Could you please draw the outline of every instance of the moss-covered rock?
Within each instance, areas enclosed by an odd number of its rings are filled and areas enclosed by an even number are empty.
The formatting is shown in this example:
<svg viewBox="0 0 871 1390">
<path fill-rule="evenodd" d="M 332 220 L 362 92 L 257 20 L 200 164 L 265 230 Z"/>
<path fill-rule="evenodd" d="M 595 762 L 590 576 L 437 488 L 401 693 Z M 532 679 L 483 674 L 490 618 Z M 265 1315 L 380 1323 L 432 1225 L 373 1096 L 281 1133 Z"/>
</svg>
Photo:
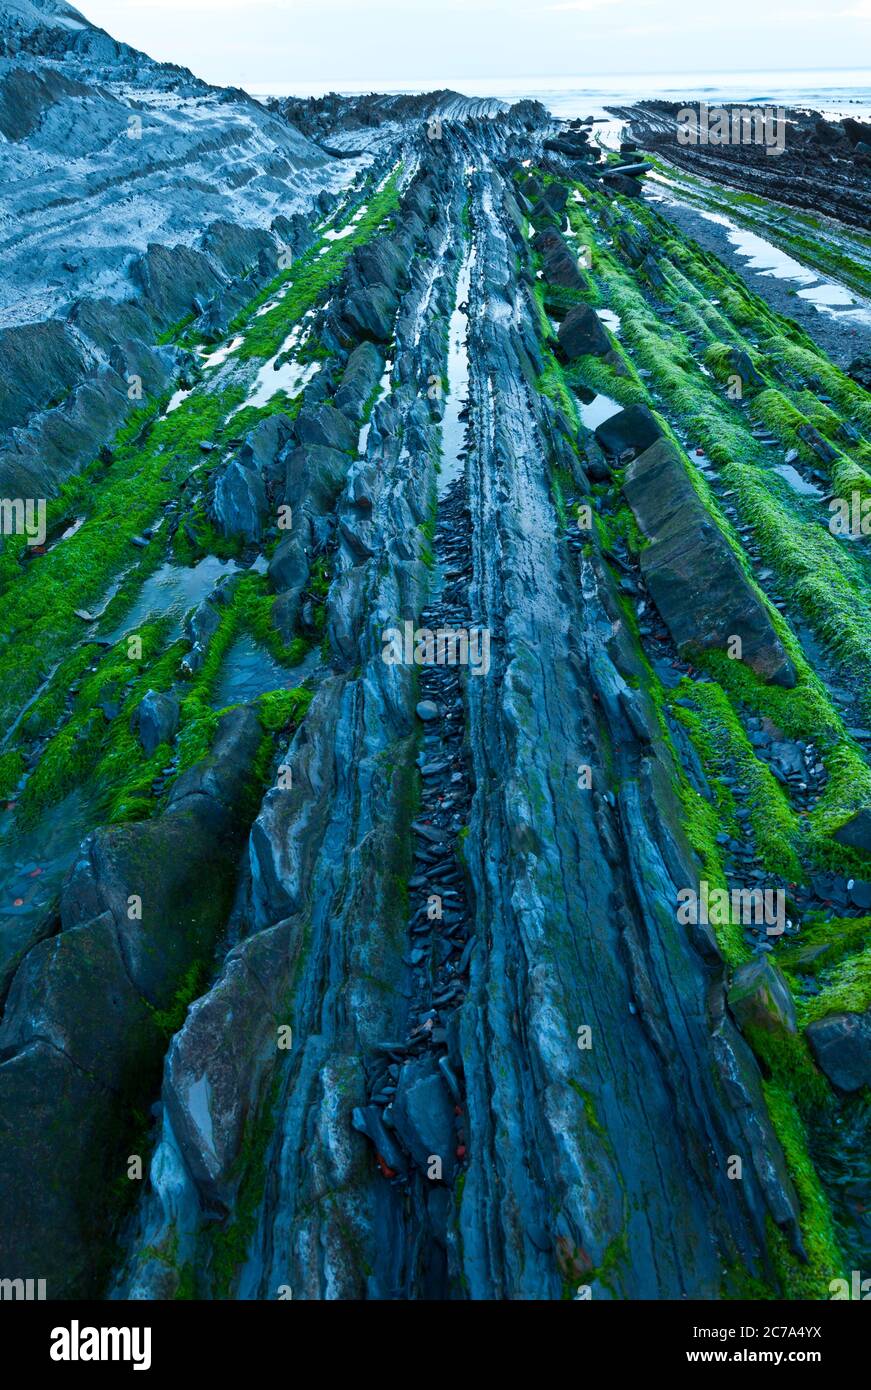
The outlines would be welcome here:
<svg viewBox="0 0 871 1390">
<path fill-rule="evenodd" d="M 769 1032 L 796 1032 L 796 1014 L 791 992 L 787 981 L 775 963 L 763 956 L 740 967 L 734 977 L 727 996 L 730 1008 L 741 1029 L 759 1029 Z"/>
</svg>

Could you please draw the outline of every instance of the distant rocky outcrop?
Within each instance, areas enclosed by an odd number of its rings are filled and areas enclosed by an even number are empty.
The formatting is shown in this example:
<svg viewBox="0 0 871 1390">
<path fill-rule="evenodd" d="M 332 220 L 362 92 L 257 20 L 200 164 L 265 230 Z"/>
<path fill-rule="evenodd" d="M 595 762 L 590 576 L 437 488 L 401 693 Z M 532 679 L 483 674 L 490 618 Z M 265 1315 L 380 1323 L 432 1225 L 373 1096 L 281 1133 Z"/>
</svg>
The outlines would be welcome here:
<svg viewBox="0 0 871 1390">
<path fill-rule="evenodd" d="M 613 114 L 627 122 L 637 143 L 646 151 L 659 153 L 671 161 L 714 182 L 720 182 L 837 219 L 865 230 L 871 221 L 871 123 L 847 117 L 841 120 L 828 120 L 815 111 L 788 109 L 785 114 L 787 124 L 780 134 L 782 145 L 774 158 L 762 139 L 686 142 L 678 140 L 677 112 L 699 103 L 650 100 L 628 107 L 611 107 Z M 759 106 L 755 103 L 730 103 L 723 108 L 730 112 Z M 776 109 L 769 103 L 766 108 L 773 113 Z"/>
</svg>

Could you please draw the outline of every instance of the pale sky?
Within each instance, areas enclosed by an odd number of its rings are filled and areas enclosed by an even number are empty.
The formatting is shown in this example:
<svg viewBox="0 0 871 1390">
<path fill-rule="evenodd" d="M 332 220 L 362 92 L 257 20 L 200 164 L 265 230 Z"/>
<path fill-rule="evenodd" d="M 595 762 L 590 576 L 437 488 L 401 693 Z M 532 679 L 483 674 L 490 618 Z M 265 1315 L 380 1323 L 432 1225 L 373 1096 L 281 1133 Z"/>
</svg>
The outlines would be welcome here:
<svg viewBox="0 0 871 1390">
<path fill-rule="evenodd" d="M 415 86 L 452 78 L 568 77 L 583 85 L 584 76 L 618 73 L 699 73 L 866 67 L 871 65 L 871 0 L 640 0 L 374 0 L 111 0 L 79 0 L 77 7 L 93 22 L 157 59 L 179 62 L 210 82 L 253 89 L 290 88 L 295 84 Z"/>
</svg>

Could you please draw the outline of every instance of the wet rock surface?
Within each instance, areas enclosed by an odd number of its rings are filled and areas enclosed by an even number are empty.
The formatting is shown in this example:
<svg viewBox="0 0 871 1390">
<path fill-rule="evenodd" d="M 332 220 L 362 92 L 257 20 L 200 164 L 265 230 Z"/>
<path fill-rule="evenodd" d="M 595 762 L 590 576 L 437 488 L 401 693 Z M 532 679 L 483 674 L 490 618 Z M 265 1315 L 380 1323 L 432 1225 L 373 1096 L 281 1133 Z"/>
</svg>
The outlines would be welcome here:
<svg viewBox="0 0 871 1390">
<path fill-rule="evenodd" d="M 0 119 L 22 187 L 35 147 L 76 149 L 68 103 L 88 102 L 116 153 L 129 116 L 132 70 L 155 86 L 169 162 L 149 164 L 143 180 L 170 179 L 173 226 L 151 224 L 122 267 L 85 226 L 69 304 L 47 277 L 33 295 L 33 324 L 10 324 L 0 345 L 10 384 L 8 478 L 55 489 L 104 444 L 97 487 L 117 476 L 109 441 L 126 418 L 129 364 L 167 401 L 165 421 L 191 397 L 205 422 L 131 461 L 131 499 L 144 478 L 164 489 L 134 513 L 109 585 L 78 594 L 70 650 L 25 699 L 7 793 L 41 832 L 46 778 L 61 750 L 98 799 L 83 811 L 82 844 L 4 956 L 0 1096 L 17 1123 L 0 1144 L 0 1250 L 5 1274 L 46 1272 L 53 1296 L 170 1297 L 419 1300 L 609 1298 L 719 1299 L 746 1275 L 771 1292 L 820 1277 L 819 1239 L 808 1218 L 827 1202 L 796 1139 L 812 1116 L 792 1106 L 793 1065 L 826 1116 L 868 1083 L 868 1019 L 853 978 L 871 905 L 861 763 L 870 740 L 856 687 L 809 738 L 800 702 L 822 709 L 835 680 L 827 651 L 808 681 L 806 638 L 715 467 L 696 443 L 639 333 L 655 322 L 663 355 L 685 303 L 697 350 L 716 308 L 695 300 L 690 267 L 638 207 L 646 166 L 631 144 L 608 166 L 582 124 L 552 122 L 542 108 L 432 95 L 254 103 L 137 56 L 84 23 L 62 34 L 47 20 L 0 60 Z M 681 918 L 678 895 L 709 877 L 731 888 L 789 889 L 782 923 Z M 807 473 L 833 468 L 870 425 L 855 408 L 835 450 L 829 418 L 816 413 L 789 456 Z M 765 395 L 775 366 L 730 324 L 720 366 L 744 376 L 752 402 Z M 578 208 L 591 208 L 609 260 L 579 263 Z M 74 517 L 20 568 L 35 576 L 89 519 Z M 238 651 L 270 674 L 243 697 L 231 669 Z M 175 197 L 172 170 L 188 166 L 219 190 Z M 129 1154 L 144 1158 L 144 1181 L 119 1201 Z M 100 88 L 68 75 L 98 55 L 107 70 Z M 36 869 L 11 860 L 17 911 Z M 0 249 L 13 271 L 29 234 L 25 207 L 20 242 Z M 274 255 L 285 245 L 301 265 L 276 279 Z M 754 421 L 751 448 L 774 449 L 773 429 Z M 820 1168 L 835 1191 L 854 1158 Z M 737 696 L 715 662 L 738 656 Z M 115 772 L 126 759 L 144 767 L 120 787 Z M 833 402 L 842 382 L 821 375 L 818 392 Z"/>
</svg>

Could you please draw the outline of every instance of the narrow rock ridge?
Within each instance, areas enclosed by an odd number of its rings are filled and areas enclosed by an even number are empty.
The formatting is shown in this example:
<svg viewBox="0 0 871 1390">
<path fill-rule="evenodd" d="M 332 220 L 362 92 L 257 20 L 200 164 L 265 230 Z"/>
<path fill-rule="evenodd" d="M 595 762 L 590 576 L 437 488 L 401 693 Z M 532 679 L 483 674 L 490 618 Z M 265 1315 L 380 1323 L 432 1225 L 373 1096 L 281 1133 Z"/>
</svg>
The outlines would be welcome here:
<svg viewBox="0 0 871 1390">
<path fill-rule="evenodd" d="M 509 1290 L 590 1282 L 605 1267 L 622 1297 L 655 1288 L 660 1297 L 716 1287 L 729 1250 L 747 1260 L 764 1223 L 766 1169 L 782 1169 L 771 1189 L 779 1221 L 795 1222 L 777 1143 L 761 1124 L 762 1171 L 739 1198 L 723 1171 L 725 1154 L 743 1138 L 742 1106 L 751 1112 L 754 1070 L 724 1018 L 715 951 L 682 938 L 670 908 L 674 888 L 690 873 L 669 792 L 668 757 L 657 745 L 654 720 L 626 679 L 634 674 L 619 612 L 602 567 L 591 558 L 574 575 L 556 539 L 543 457 L 554 428 L 545 402 L 524 384 L 524 333 L 531 333 L 531 307 L 509 289 L 511 259 L 518 245 L 505 234 L 498 178 L 475 177 L 482 312 L 473 322 L 472 360 L 481 396 L 491 404 L 478 438 L 471 488 L 477 579 L 472 598 L 494 631 L 495 679 L 471 687 L 469 721 L 477 790 L 467 851 L 484 948 L 472 958 L 472 990 L 463 1033 L 466 1075 L 477 1078 L 469 1097 L 471 1156 L 461 1215 L 461 1233 L 474 1295 L 504 1297 Z M 740 1108 L 724 1114 L 719 1093 L 717 1048 L 735 1073 L 747 1072 Z M 613 793 L 579 792 L 578 765 L 613 760 Z M 579 1091 L 591 1123 L 566 1125 Z M 582 1053 L 575 1044 L 579 1027 L 592 1028 L 593 1047 Z M 671 1193 L 681 1189 L 681 1219 L 676 1222 Z M 634 1253 L 625 1267 L 617 1257 L 624 1242 Z M 501 1260 L 484 1257 L 498 1239 Z M 507 1149 L 496 1136 L 512 1133 Z"/>
<path fill-rule="evenodd" d="M 439 242 L 447 219 L 461 248 L 461 172 L 468 164 L 474 249 L 468 303 L 470 377 L 464 473 L 438 500 L 430 569 L 409 537 L 432 514 L 441 404 L 427 399 L 425 383 L 444 374 L 443 329 L 429 333 L 416 314 L 449 316 L 449 287 L 417 267 L 399 312 L 391 393 L 375 408 L 364 461 L 340 500 L 339 573 L 328 600 L 331 633 L 342 632 L 343 670 L 326 677 L 290 750 L 294 789 L 269 792 L 251 834 L 253 928 L 175 1040 L 164 1079 L 164 1128 L 120 1291 L 138 1297 L 165 1296 L 192 1267 L 212 1295 L 265 1298 L 288 1286 L 296 1298 L 560 1297 L 585 1282 L 601 1297 L 716 1297 L 729 1264 L 767 1276 L 765 1221 L 771 1215 L 799 1250 L 796 1198 L 763 1104 L 757 1066 L 725 1010 L 723 965 L 710 932 L 686 933 L 673 916 L 677 887 L 695 874 L 672 788 L 672 757 L 638 681 L 640 669 L 606 566 L 559 538 L 550 469 L 569 454 L 566 420 L 534 390 L 541 354 L 515 198 L 472 134 L 430 149 L 433 230 Z M 491 636 L 488 676 L 384 664 L 380 635 L 404 619 L 425 627 L 483 625 Z M 293 1049 L 268 1055 L 265 1026 L 233 1050 L 231 1093 L 214 1020 L 246 1009 L 242 992 L 264 950 L 274 965 L 267 992 L 273 1023 L 293 1023 Z M 348 496 L 373 458 L 365 524 L 354 523 Z M 241 1142 L 242 1097 L 258 1097 L 261 1138 Z M 203 1218 L 224 1211 L 234 1244 L 229 1248 Z M 460 774 L 458 802 L 441 809 L 442 779 Z M 749 1155 L 744 1183 L 726 1178 L 732 1153 Z M 578 790 L 581 763 L 593 764 L 595 793 Z M 442 923 L 426 914 L 432 891 L 442 898 Z M 468 813 L 459 862 L 451 840 Z M 409 344 L 422 345 L 409 373 Z"/>
</svg>

